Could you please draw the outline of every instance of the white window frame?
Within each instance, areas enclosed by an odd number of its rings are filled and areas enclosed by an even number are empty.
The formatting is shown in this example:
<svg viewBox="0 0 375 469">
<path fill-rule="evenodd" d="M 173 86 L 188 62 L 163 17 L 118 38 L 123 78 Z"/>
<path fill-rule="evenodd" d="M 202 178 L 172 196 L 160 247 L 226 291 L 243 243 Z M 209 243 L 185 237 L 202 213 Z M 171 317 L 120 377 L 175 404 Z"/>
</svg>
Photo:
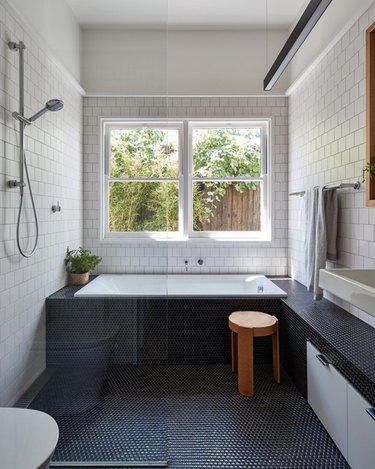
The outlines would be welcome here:
<svg viewBox="0 0 375 469">
<path fill-rule="evenodd" d="M 101 206 L 100 210 L 101 240 L 108 239 L 112 240 L 149 238 L 154 239 L 180 239 L 183 235 L 182 227 L 183 207 L 184 177 L 183 173 L 184 129 L 183 121 L 176 121 L 150 120 L 102 119 L 101 126 L 102 130 L 101 132 L 102 140 L 101 144 L 102 152 L 100 169 L 101 177 L 101 187 L 100 196 Z M 159 182 L 178 182 L 179 186 L 179 218 L 178 222 L 179 230 L 175 232 L 165 232 L 161 231 L 155 232 L 109 232 L 109 186 L 111 182 Z M 179 175 L 175 178 L 111 178 L 110 173 L 111 140 L 110 138 L 111 130 L 116 129 L 130 129 L 139 127 L 164 130 L 175 129 L 179 130 Z"/>
<path fill-rule="evenodd" d="M 150 239 L 165 241 L 202 241 L 206 240 L 239 241 L 271 241 L 271 159 L 270 142 L 271 118 L 251 119 L 211 119 L 207 120 L 197 119 L 170 119 L 166 120 L 157 119 L 100 118 L 100 202 L 99 206 L 100 242 L 121 242 L 133 240 Z M 111 151 L 110 130 L 118 128 L 142 127 L 148 128 L 169 129 L 179 129 L 179 177 L 169 179 L 165 178 L 151 179 L 157 181 L 172 182 L 179 181 L 179 230 L 175 232 L 109 232 L 109 182 L 115 180 L 109 176 L 110 172 L 109 164 Z M 193 163 L 192 146 L 192 132 L 194 128 L 224 128 L 252 128 L 256 127 L 262 129 L 261 149 L 262 158 L 261 167 L 261 176 L 257 178 L 248 177 L 232 178 L 192 178 Z M 192 187 L 194 182 L 204 180 L 212 182 L 232 181 L 259 182 L 263 185 L 261 200 L 261 231 L 201 231 L 203 232 L 193 231 Z M 147 178 L 122 178 L 115 181 L 152 181 Z"/>
</svg>

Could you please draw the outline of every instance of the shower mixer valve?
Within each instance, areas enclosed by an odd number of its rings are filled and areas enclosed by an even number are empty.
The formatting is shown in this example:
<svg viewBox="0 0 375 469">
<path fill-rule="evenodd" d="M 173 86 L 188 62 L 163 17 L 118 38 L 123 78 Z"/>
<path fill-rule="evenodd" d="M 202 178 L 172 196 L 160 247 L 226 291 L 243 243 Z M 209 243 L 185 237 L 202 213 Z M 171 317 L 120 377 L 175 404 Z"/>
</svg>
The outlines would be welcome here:
<svg viewBox="0 0 375 469">
<path fill-rule="evenodd" d="M 18 43 L 11 41 L 7 43 L 9 44 L 8 45 L 9 49 L 14 50 L 22 50 L 26 49 L 26 48 L 25 44 L 21 41 Z"/>
<path fill-rule="evenodd" d="M 8 181 L 8 185 L 10 188 L 21 187 L 26 187 L 26 184 L 20 181 L 14 180 L 10 180 Z"/>
<path fill-rule="evenodd" d="M 61 211 L 61 207 L 59 203 L 59 201 L 57 201 L 57 204 L 52 205 L 51 209 L 53 213 L 59 212 Z"/>
</svg>

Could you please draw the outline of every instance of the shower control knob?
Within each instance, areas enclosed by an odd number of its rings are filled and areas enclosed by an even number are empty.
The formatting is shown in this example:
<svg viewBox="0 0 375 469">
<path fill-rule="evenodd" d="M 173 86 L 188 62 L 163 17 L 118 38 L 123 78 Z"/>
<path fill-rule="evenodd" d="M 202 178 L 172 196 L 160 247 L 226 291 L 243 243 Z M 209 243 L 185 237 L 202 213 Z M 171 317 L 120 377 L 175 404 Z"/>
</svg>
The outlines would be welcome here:
<svg viewBox="0 0 375 469">
<path fill-rule="evenodd" d="M 61 207 L 59 203 L 59 200 L 56 205 L 52 205 L 52 209 L 51 207 L 53 213 L 59 212 L 61 211 Z"/>
</svg>

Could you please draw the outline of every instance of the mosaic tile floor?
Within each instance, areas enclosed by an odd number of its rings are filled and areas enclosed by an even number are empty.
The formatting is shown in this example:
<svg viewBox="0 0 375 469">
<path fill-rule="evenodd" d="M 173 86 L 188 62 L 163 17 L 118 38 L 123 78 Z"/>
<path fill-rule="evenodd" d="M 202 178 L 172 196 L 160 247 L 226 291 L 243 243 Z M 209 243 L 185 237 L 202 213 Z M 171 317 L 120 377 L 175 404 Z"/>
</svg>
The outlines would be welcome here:
<svg viewBox="0 0 375 469">
<path fill-rule="evenodd" d="M 256 393 L 254 398 L 249 399 L 238 394 L 236 376 L 232 374 L 229 365 L 184 365 L 180 366 L 143 366 L 137 367 L 111 366 L 108 373 L 108 380 L 102 401 L 91 409 L 73 416 L 55 416 L 60 428 L 60 440 L 54 456 L 54 461 L 148 461 L 152 462 L 168 460 L 168 467 L 178 469 L 340 469 L 349 467 L 301 395 L 287 377 L 283 376 L 281 386 L 273 381 L 270 367 L 264 365 L 256 367 Z M 29 407 L 42 410 L 49 398 L 43 390 Z M 56 406 L 60 414 L 62 407 Z"/>
</svg>

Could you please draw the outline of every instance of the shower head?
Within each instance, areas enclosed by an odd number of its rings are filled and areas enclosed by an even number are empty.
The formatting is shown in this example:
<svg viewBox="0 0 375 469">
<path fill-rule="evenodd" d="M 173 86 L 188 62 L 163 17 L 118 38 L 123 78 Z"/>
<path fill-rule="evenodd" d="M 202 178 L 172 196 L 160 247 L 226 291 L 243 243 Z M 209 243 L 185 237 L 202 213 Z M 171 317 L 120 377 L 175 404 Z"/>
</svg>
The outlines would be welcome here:
<svg viewBox="0 0 375 469">
<path fill-rule="evenodd" d="M 28 119 L 31 122 L 33 122 L 43 115 L 48 111 L 57 111 L 61 110 L 64 106 L 64 104 L 62 100 L 56 99 L 51 99 L 46 103 L 45 107 Z"/>
<path fill-rule="evenodd" d="M 61 110 L 64 106 L 64 104 L 62 100 L 56 99 L 50 99 L 46 104 L 46 108 L 50 111 L 57 111 Z"/>
</svg>

